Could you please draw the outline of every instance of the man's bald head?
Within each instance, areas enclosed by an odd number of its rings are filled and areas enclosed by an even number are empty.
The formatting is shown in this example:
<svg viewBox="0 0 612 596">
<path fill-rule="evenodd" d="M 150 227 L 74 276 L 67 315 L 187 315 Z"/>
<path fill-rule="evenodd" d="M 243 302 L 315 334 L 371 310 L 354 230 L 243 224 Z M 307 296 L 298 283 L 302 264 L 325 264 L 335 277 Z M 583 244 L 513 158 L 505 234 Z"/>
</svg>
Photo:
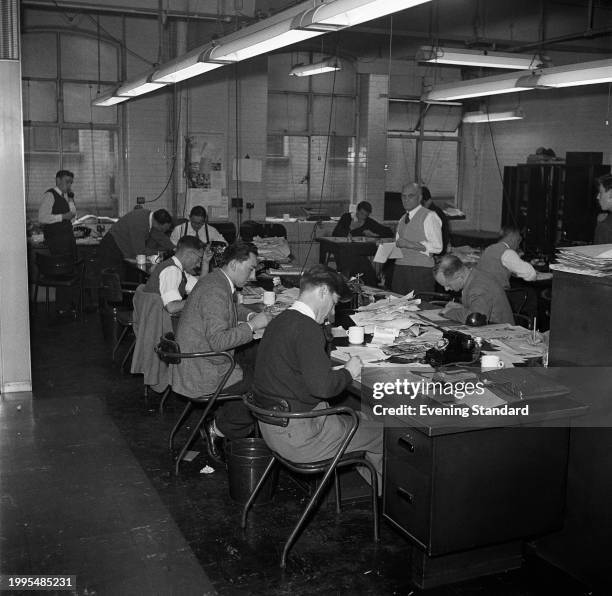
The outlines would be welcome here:
<svg viewBox="0 0 612 596">
<path fill-rule="evenodd" d="M 402 189 L 402 202 L 405 210 L 410 211 L 416 208 L 421 202 L 422 195 L 422 191 L 420 185 L 413 183 L 407 183 Z"/>
</svg>

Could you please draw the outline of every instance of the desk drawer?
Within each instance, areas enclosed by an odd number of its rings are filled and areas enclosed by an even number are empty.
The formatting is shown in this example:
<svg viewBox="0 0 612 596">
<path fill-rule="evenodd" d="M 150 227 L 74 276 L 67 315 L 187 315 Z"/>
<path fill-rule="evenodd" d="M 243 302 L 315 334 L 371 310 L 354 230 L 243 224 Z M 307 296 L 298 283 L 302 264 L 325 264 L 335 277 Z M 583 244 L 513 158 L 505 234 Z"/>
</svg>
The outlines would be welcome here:
<svg viewBox="0 0 612 596">
<path fill-rule="evenodd" d="M 388 455 L 385 460 L 383 506 L 383 514 L 424 548 L 429 545 L 430 523 L 431 477 L 405 465 L 401 459 Z"/>
<path fill-rule="evenodd" d="M 421 433 L 415 430 L 407 428 L 401 429 L 385 429 L 384 443 L 385 454 L 401 460 L 410 466 L 425 474 L 429 474 L 432 467 L 433 443 L 432 439 Z"/>
</svg>

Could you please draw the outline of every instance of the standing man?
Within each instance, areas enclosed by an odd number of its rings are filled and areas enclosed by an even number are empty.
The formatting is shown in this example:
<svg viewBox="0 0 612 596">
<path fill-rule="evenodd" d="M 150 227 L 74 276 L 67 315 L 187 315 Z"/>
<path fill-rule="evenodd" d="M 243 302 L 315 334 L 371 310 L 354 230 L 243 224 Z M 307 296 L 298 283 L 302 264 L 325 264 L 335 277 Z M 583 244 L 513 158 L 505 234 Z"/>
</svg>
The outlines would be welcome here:
<svg viewBox="0 0 612 596">
<path fill-rule="evenodd" d="M 252 342 L 254 332 L 264 330 L 271 317 L 266 313 L 255 313 L 237 302 L 236 290 L 246 283 L 257 264 L 257 248 L 251 243 L 237 242 L 228 247 L 223 255 L 222 265 L 198 281 L 188 298 L 180 318 L 177 331 L 177 342 L 183 352 L 226 351 L 233 355 L 236 348 Z M 180 364 L 172 367 L 171 385 L 175 392 L 190 397 L 198 397 L 214 393 L 228 366 L 225 359 L 184 359 Z M 210 455 L 217 460 L 220 456 L 216 439 L 224 436 L 231 439 L 248 437 L 254 428 L 254 419 L 241 401 L 231 401 L 220 405 L 216 410 L 214 419 L 207 425 Z M 243 361 L 243 366 L 238 363 L 223 389 L 224 393 L 244 393 L 251 387 L 252 371 Z"/>
<path fill-rule="evenodd" d="M 100 269 L 113 268 L 123 277 L 123 259 L 128 258 L 135 258 L 137 254 L 153 255 L 161 251 L 174 251 L 174 246 L 167 234 L 172 227 L 173 223 L 171 215 L 164 208 L 152 212 L 146 209 L 135 209 L 122 217 L 116 222 L 101 240 L 98 250 Z"/>
<path fill-rule="evenodd" d="M 438 256 L 443 256 L 447 251 L 450 240 L 450 227 L 448 217 L 440 207 L 434 202 L 430 191 L 427 186 L 422 186 L 421 189 L 422 195 L 421 204 L 426 208 L 434 212 L 439 218 L 441 222 L 442 244 L 442 249 Z"/>
<path fill-rule="evenodd" d="M 421 205 L 422 194 L 421 187 L 415 183 L 409 183 L 402 188 L 402 202 L 406 213 L 398 222 L 396 238 L 396 244 L 402 251 L 402 258 L 396 259 L 392 283 L 392 290 L 403 295 L 412 291 L 432 292 L 435 288 L 433 276 L 434 259 L 432 255 L 440 253 L 443 247 L 442 232 L 442 224 L 436 213 L 427 209 Z"/>
<path fill-rule="evenodd" d="M 56 186 L 47 190 L 44 195 L 39 210 L 38 218 L 42 228 L 46 244 L 52 255 L 69 254 L 76 258 L 76 244 L 71 221 L 76 217 L 76 209 L 74 201 L 74 194 L 71 189 L 74 179 L 74 174 L 67 170 L 61 170 L 56 173 Z"/>
<path fill-rule="evenodd" d="M 340 368 L 335 370 L 325 349 L 326 343 L 322 323 L 338 301 L 343 285 L 341 275 L 323 265 L 315 265 L 300 278 L 300 293 L 297 301 L 271 322 L 259 346 L 253 386 L 256 401 L 266 408 L 269 403 L 265 398 L 281 398 L 289 402 L 290 412 L 302 412 L 329 407 L 328 401 L 340 394 L 361 372 L 361 360 L 354 356 Z M 290 421 L 287 427 L 259 423 L 263 437 L 270 448 L 291 461 L 299 463 L 323 460 L 333 457 L 345 432 L 347 417 L 340 415 Z M 382 424 L 361 417 L 356 431 L 347 448 L 347 452 L 365 451 L 369 460 L 374 464 L 380 478 L 382 473 L 383 431 Z"/>
<path fill-rule="evenodd" d="M 212 241 L 227 243 L 224 237 L 220 234 L 216 228 L 208 225 L 207 220 L 207 213 L 204 207 L 199 205 L 192 208 L 189 216 L 189 220 L 175 227 L 170 238 L 173 244 L 177 245 L 180 238 L 184 236 L 195 236 L 203 243 L 209 245 Z"/>
<path fill-rule="evenodd" d="M 435 280 L 448 291 L 456 292 L 461 291 L 461 304 L 453 302 L 447 303 L 442 312 L 446 317 L 465 324 L 468 316 L 473 313 L 479 313 L 485 316 L 489 323 L 505 323 L 514 324 L 514 317 L 506 293 L 499 283 L 487 273 L 478 269 L 469 269 L 455 255 L 446 255 L 440 260 L 435 275 Z"/>
</svg>

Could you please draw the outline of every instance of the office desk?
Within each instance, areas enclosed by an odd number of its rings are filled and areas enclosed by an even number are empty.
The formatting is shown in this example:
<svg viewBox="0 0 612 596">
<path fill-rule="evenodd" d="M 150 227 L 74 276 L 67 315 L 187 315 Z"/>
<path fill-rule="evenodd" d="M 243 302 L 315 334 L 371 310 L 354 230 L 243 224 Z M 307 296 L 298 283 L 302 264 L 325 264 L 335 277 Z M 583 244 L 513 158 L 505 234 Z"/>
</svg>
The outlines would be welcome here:
<svg viewBox="0 0 612 596">
<path fill-rule="evenodd" d="M 426 588 L 519 567 L 522 562 L 523 539 L 560 529 L 563 522 L 569 441 L 569 419 L 585 412 L 588 408 L 566 395 L 529 401 L 530 417 L 463 418 L 458 416 L 395 416 L 384 423 L 383 516 L 409 539 L 412 545 L 411 570 L 413 580 L 419 588 Z M 365 369 L 362 379 L 361 400 L 373 404 L 371 387 L 373 381 L 392 381 L 398 378 L 398 369 Z M 441 405 L 426 398 L 418 398 L 404 403 Z"/>
<path fill-rule="evenodd" d="M 372 238 L 366 237 L 354 238 L 351 242 L 347 238 L 339 237 L 318 237 L 317 240 L 320 246 L 319 251 L 319 263 L 323 264 L 327 264 L 331 255 L 335 259 L 337 271 L 344 272 L 347 268 L 346 264 L 351 257 L 360 256 L 375 256 L 377 249 L 379 243 L 386 241 L 390 241 L 393 239 Z"/>
<path fill-rule="evenodd" d="M 484 248 L 498 241 L 500 237 L 499 232 L 495 232 L 479 230 L 459 230 L 455 232 L 451 232 L 451 244 L 454 246 L 468 245 L 470 246 Z"/>
</svg>

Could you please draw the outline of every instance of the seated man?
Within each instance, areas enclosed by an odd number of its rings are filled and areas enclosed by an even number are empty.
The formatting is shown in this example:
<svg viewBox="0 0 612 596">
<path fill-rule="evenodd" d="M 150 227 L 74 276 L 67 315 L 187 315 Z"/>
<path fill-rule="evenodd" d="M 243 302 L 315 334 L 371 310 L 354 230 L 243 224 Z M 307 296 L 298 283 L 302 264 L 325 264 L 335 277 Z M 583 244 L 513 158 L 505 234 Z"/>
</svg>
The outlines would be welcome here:
<svg viewBox="0 0 612 596">
<path fill-rule="evenodd" d="M 171 234 L 170 239 L 174 245 L 178 245 L 179 238 L 186 236 L 194 236 L 201 240 L 204 244 L 209 245 L 213 241 L 227 244 L 225 238 L 220 234 L 216 228 L 208 225 L 207 220 L 207 213 L 205 207 L 197 205 L 191 209 L 188 221 L 176 226 Z"/>
<path fill-rule="evenodd" d="M 326 402 L 339 394 L 361 373 L 361 360 L 353 356 L 342 368 L 335 370 L 325 349 L 326 341 L 321 325 L 338 300 L 342 290 L 342 279 L 339 274 L 323 265 L 316 265 L 304 274 L 300 281 L 300 293 L 297 301 L 270 323 L 259 346 L 253 388 L 256 397 L 264 406 L 266 397 L 284 398 L 289 404 L 292 412 L 299 412 L 330 407 Z M 302 462 L 322 460 L 332 457 L 344 432 L 347 421 L 343 415 L 311 419 L 291 420 L 286 428 L 259 422 L 262 434 L 269 447 L 291 461 Z M 346 451 L 365 451 L 381 476 L 382 470 L 382 424 L 362 418 Z"/>
<path fill-rule="evenodd" d="M 191 292 L 182 311 L 176 335 L 180 349 L 184 352 L 226 351 L 233 355 L 236 348 L 252 342 L 254 332 L 264 329 L 271 317 L 266 313 L 255 313 L 244 306 L 236 303 L 235 287 L 242 287 L 249 278 L 257 263 L 257 248 L 250 243 L 236 242 L 224 252 L 222 266 L 200 279 Z M 195 358 L 182 360 L 179 365 L 172 367 L 171 386 L 176 393 L 191 397 L 198 397 L 214 393 L 222 377 L 228 371 L 225 359 L 216 360 Z M 220 405 L 208 427 L 209 451 L 214 458 L 219 456 L 215 439 L 225 436 L 230 439 L 248 437 L 254 428 L 253 419 L 241 401 L 232 401 Z M 250 389 L 252 371 L 238 363 L 223 389 L 224 393 L 240 394 Z"/>
<path fill-rule="evenodd" d="M 211 257 L 210 251 L 205 249 L 204 244 L 194 236 L 184 236 L 179 239 L 175 255 L 154 268 L 145 286 L 144 292 L 160 294 L 165 309 L 172 315 L 178 313 L 183 309 L 186 299 L 200 278 L 208 274 L 208 263 Z M 197 272 L 201 265 L 201 273 Z"/>
<path fill-rule="evenodd" d="M 441 313 L 449 318 L 464 323 L 470 313 L 479 313 L 485 316 L 489 323 L 507 323 L 514 324 L 514 318 L 505 292 L 501 285 L 487 273 L 476 269 L 469 269 L 455 255 L 445 255 L 440 261 L 435 273 L 435 280 L 448 291 L 461 292 L 461 304 L 453 302 L 448 302 Z"/>
<path fill-rule="evenodd" d="M 333 231 L 331 236 L 340 237 L 356 236 L 379 237 L 393 237 L 392 229 L 379 223 L 370 217 L 372 206 L 368 201 L 362 201 L 357 206 L 355 215 L 348 213 L 343 214 Z M 349 277 L 358 274 L 362 274 L 365 285 L 376 286 L 378 282 L 375 270 L 367 256 L 361 255 L 355 255 L 347 258 L 338 265 L 342 272 Z"/>
</svg>

